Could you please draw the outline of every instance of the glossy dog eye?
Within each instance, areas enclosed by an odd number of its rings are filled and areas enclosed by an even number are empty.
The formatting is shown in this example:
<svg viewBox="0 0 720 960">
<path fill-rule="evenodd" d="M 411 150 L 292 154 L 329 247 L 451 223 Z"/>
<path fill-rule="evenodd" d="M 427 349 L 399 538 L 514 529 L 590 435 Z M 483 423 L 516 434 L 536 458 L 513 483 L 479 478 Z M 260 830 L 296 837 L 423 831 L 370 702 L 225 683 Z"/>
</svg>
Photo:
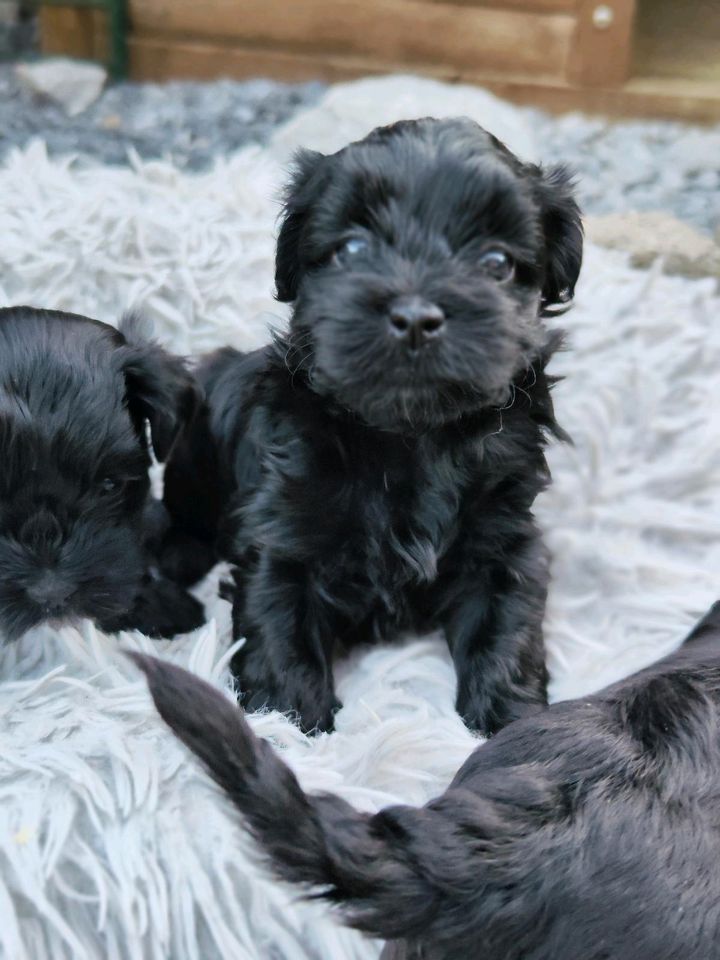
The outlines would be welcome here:
<svg viewBox="0 0 720 960">
<path fill-rule="evenodd" d="M 369 246 L 368 241 L 360 237 L 350 237 L 337 247 L 332 256 L 332 261 L 337 265 L 341 265 L 351 261 L 354 258 L 368 250 Z"/>
<path fill-rule="evenodd" d="M 119 492 L 122 486 L 121 481 L 111 477 L 106 477 L 99 481 L 99 485 L 101 492 L 108 494 Z"/>
<path fill-rule="evenodd" d="M 504 281 L 509 279 L 512 275 L 514 271 L 514 265 L 510 256 L 500 249 L 490 249 L 480 256 L 480 265 L 484 272 L 497 281 Z"/>
</svg>

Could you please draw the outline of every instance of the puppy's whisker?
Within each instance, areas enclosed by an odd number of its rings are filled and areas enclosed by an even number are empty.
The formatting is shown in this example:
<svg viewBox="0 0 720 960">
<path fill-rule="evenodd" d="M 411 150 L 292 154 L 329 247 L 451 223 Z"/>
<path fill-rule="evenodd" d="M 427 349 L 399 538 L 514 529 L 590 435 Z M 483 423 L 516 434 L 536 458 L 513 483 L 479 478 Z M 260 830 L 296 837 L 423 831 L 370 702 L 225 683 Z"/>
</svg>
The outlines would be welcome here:
<svg viewBox="0 0 720 960">
<path fill-rule="evenodd" d="M 510 400 L 503 406 L 497 408 L 500 410 L 507 410 L 513 407 L 516 399 L 516 388 L 515 384 L 510 384 L 509 388 L 510 394 Z M 524 393 L 526 391 L 521 391 Z"/>
</svg>

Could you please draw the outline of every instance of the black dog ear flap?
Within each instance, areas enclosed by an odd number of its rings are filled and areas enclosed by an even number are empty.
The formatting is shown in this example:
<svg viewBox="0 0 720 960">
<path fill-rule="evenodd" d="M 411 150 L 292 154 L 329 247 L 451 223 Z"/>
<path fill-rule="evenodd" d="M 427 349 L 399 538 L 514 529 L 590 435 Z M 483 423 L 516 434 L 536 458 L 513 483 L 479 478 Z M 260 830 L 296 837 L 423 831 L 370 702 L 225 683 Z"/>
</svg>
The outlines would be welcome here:
<svg viewBox="0 0 720 960">
<path fill-rule="evenodd" d="M 202 399 L 201 389 L 181 358 L 170 354 L 157 344 L 144 338 L 140 330 L 141 322 L 136 316 L 132 315 L 122 319 L 119 329 L 126 339 L 128 345 L 122 348 L 123 370 L 127 387 L 127 403 L 138 431 L 142 433 L 145 420 L 149 422 L 153 448 L 157 461 L 165 462 L 180 432 L 193 419 Z"/>
<path fill-rule="evenodd" d="M 545 240 L 546 256 L 544 281 L 542 291 L 542 305 L 544 310 L 567 303 L 572 299 L 582 263 L 583 249 L 583 229 L 580 210 L 575 198 L 573 177 L 569 170 L 561 165 L 541 172 L 540 189 L 540 200 L 542 211 L 542 224 Z"/>
<path fill-rule="evenodd" d="M 302 270 L 302 250 L 305 229 L 310 209 L 320 196 L 324 183 L 322 172 L 326 156 L 318 152 L 302 149 L 295 154 L 293 170 L 290 182 L 285 192 L 282 220 L 277 242 L 275 276 L 277 293 L 276 298 L 283 303 L 293 301 L 296 297 Z"/>
</svg>

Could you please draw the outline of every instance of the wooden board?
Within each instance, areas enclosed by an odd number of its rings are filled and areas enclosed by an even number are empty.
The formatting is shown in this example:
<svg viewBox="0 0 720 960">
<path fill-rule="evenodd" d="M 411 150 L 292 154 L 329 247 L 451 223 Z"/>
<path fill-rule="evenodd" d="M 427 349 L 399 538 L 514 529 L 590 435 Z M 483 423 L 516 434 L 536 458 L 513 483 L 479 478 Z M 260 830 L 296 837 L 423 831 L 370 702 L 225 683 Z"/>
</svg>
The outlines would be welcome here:
<svg viewBox="0 0 720 960">
<path fill-rule="evenodd" d="M 264 75 L 289 82 L 320 78 L 329 81 L 347 80 L 365 75 L 390 73 L 402 69 L 402 65 L 344 56 L 300 54 L 256 47 L 225 46 L 209 43 L 177 42 L 155 37 L 134 37 L 131 41 L 131 75 L 137 80 L 160 80 L 176 78 L 210 79 L 220 77 L 242 78 Z M 701 122 L 720 122 L 720 95 L 715 85 L 708 84 L 634 79 L 617 89 L 583 88 L 558 82 L 541 82 L 516 76 L 477 74 L 437 65 L 423 69 L 423 74 L 445 80 L 477 83 L 514 102 L 536 106 L 555 112 L 575 110 L 622 117 L 649 116 L 686 119 Z"/>
<path fill-rule="evenodd" d="M 208 80 L 218 78 L 240 79 L 260 76 L 286 82 L 301 82 L 320 79 L 329 82 L 353 79 L 363 75 L 389 73 L 393 68 L 366 59 L 328 55 L 321 58 L 311 54 L 300 54 L 267 48 L 172 40 L 160 37 L 134 35 L 130 40 L 130 72 L 132 79 L 140 81 L 161 81 L 171 79 Z"/>
<path fill-rule="evenodd" d="M 463 5 L 492 7 L 504 9 L 512 8 L 532 12 L 571 12 L 575 10 L 578 0 L 426 0 L 426 2 L 444 3 L 457 6 Z"/>
<path fill-rule="evenodd" d="M 566 13 L 536 14 L 512 10 L 412 0 L 304 0 L 285 4 L 279 16 L 277 4 L 262 0 L 204 0 L 135 0 L 130 9 L 134 32 L 141 36 L 156 35 L 172 36 L 176 39 L 241 41 L 244 46 L 255 45 L 297 52 L 368 57 L 394 64 L 450 64 L 459 69 L 509 70 L 542 76 L 564 76 L 576 20 Z"/>
<path fill-rule="evenodd" d="M 633 71 L 634 76 L 683 78 L 693 81 L 715 83 L 720 91 L 720 3 L 716 0 L 657 0 L 639 0 L 636 22 L 636 35 Z"/>
<path fill-rule="evenodd" d="M 532 105 L 554 113 L 581 111 L 588 114 L 621 118 L 646 118 L 650 117 L 699 123 L 720 123 L 720 95 L 717 85 L 679 80 L 673 81 L 632 79 L 618 88 L 585 88 L 567 85 L 531 84 L 509 80 L 487 80 L 483 85 L 505 99 L 524 105 Z"/>
<path fill-rule="evenodd" d="M 650 116 L 720 123 L 720 86 L 712 73 L 707 77 L 707 64 L 691 80 L 669 76 L 631 76 L 629 80 L 614 87 L 605 84 L 585 86 L 579 81 L 518 71 L 512 62 L 492 69 L 483 63 L 457 64 L 452 60 L 409 63 L 403 60 L 345 51 L 284 48 L 277 43 L 247 43 L 234 38 L 228 41 L 164 35 L 159 31 L 130 36 L 132 78 L 142 80 L 266 76 L 289 81 L 314 79 L 343 80 L 360 76 L 412 70 L 441 79 L 477 83 L 508 99 L 558 112 L 576 110 L 615 116 Z M 43 51 L 84 57 L 102 55 L 106 29 L 100 13 L 67 9 L 44 8 L 41 13 Z M 640 0 L 640 25 L 647 14 L 646 3 L 659 11 L 675 0 Z M 507 0 L 507 5 L 543 6 L 557 0 Z M 462 6 L 480 8 L 485 0 L 453 0 L 456 10 Z M 644 34 L 635 39 L 638 44 L 657 42 L 663 31 L 650 32 L 651 41 Z M 450 10 L 451 0 L 424 0 L 425 7 L 433 3 Z M 717 0 L 686 0 L 696 9 Z M 701 48 L 715 34 L 701 29 Z M 131 0 L 135 3 L 155 4 L 158 0 Z"/>
<path fill-rule="evenodd" d="M 577 30 L 573 40 L 568 75 L 569 82 L 583 86 L 611 87 L 622 84 L 630 74 L 635 10 L 635 0 L 613 0 L 605 5 L 611 12 L 612 22 L 604 28 L 596 23 L 594 18 L 600 5 L 596 0 L 579 0 L 577 12 Z"/>
<path fill-rule="evenodd" d="M 43 7 L 39 11 L 40 45 L 42 53 L 49 55 L 62 55 L 105 62 L 108 54 L 108 42 L 106 16 L 100 11 L 87 8 Z"/>
</svg>

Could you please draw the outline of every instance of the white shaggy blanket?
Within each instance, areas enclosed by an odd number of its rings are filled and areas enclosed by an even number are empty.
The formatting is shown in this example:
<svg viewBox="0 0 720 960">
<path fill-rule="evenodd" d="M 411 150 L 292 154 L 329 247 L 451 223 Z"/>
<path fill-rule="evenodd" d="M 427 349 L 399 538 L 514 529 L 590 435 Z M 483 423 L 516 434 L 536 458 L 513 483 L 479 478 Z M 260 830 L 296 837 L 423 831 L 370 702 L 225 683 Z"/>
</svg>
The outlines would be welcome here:
<svg viewBox="0 0 720 960">
<path fill-rule="evenodd" d="M 211 623 L 193 635 L 170 642 L 101 636 L 90 624 L 80 631 L 40 629 L 0 651 L 0 956 L 5 960 L 251 960 L 370 960 L 379 946 L 340 926 L 324 905 L 307 903 L 272 879 L 235 815 L 195 762 L 155 717 L 143 681 L 119 651 L 121 645 L 158 653 L 222 685 L 230 649 L 229 608 L 205 585 Z M 564 320 L 571 346 L 553 365 L 566 378 L 555 390 L 559 419 L 575 438 L 575 447 L 553 445 L 550 454 L 555 483 L 538 507 L 556 560 L 546 629 L 554 700 L 584 694 L 669 652 L 697 616 L 720 594 L 720 427 L 717 416 L 720 357 L 720 302 L 711 282 L 628 270 L 622 255 L 589 248 L 575 308 Z M 480 92 L 421 81 L 388 79 L 335 88 L 325 109 L 297 118 L 267 149 L 249 148 L 198 177 L 181 173 L 165 163 L 136 163 L 132 171 L 49 161 L 40 142 L 14 154 L 0 168 L 0 302 L 63 308 L 113 321 L 128 305 L 140 305 L 155 322 L 158 336 L 177 351 L 192 353 L 229 342 L 247 348 L 264 342 L 268 315 L 283 316 L 270 297 L 277 190 L 290 143 L 333 144 L 397 115 L 470 113 L 526 154 L 533 151 L 532 135 L 514 109 Z M 256 732 L 274 740 L 307 789 L 329 789 L 369 811 L 398 800 L 420 803 L 440 791 L 477 743 L 453 713 L 454 674 L 441 638 L 432 637 L 363 652 L 339 666 L 338 687 L 344 706 L 333 735 L 307 739 L 278 713 L 251 718 Z"/>
</svg>

